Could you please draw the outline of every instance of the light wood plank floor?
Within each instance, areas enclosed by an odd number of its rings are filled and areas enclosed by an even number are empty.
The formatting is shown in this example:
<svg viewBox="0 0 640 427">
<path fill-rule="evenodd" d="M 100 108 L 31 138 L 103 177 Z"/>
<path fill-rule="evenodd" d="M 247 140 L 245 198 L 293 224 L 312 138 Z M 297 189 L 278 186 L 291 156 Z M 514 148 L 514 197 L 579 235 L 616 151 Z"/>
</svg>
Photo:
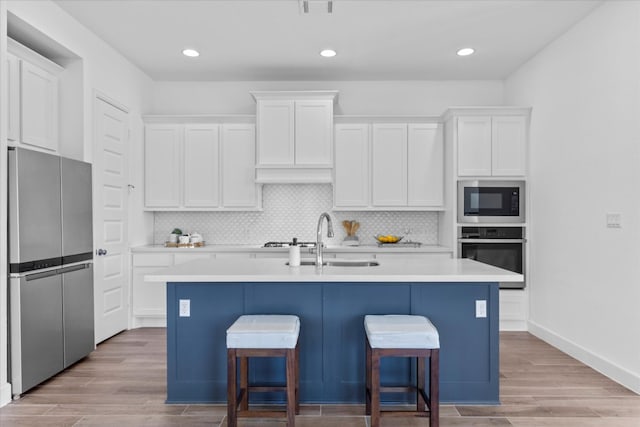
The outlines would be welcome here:
<svg viewBox="0 0 640 427">
<path fill-rule="evenodd" d="M 127 331 L 101 344 L 89 357 L 31 391 L 18 400 L 0 409 L 0 426 L 226 426 L 225 416 L 226 408 L 220 405 L 164 405 L 166 368 L 165 357 L 165 329 L 148 328 Z M 441 426 L 482 426 L 640 427 L 640 397 L 529 334 L 501 333 L 501 406 L 479 406 L 441 405 Z M 368 421 L 362 405 L 305 405 L 296 420 L 297 427 L 368 427 Z M 396 427 L 428 426 L 427 418 L 383 418 L 383 425 Z M 275 420 L 243 420 L 242 426 L 284 426 L 283 422 Z"/>
</svg>

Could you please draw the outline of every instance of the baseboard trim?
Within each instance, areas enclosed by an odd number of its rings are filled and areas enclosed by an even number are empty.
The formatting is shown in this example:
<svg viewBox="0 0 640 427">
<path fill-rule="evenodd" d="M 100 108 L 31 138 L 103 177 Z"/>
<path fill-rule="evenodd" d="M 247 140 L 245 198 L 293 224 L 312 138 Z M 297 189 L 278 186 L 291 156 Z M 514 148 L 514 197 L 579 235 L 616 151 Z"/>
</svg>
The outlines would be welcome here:
<svg viewBox="0 0 640 427">
<path fill-rule="evenodd" d="M 560 336 L 554 332 L 530 320 L 528 321 L 528 331 L 535 336 L 550 344 L 620 384 L 634 392 L 640 395 L 640 375 L 635 374 L 627 369 L 623 368 L 575 343 Z"/>
<path fill-rule="evenodd" d="M 9 383 L 5 383 L 0 386 L 0 407 L 2 407 L 6 405 L 11 402 L 12 398 L 11 388 L 11 384 Z"/>
<path fill-rule="evenodd" d="M 132 329 L 144 327 L 166 327 L 166 316 L 137 316 L 133 318 L 132 325 Z"/>
<path fill-rule="evenodd" d="M 508 332 L 517 331 L 528 331 L 527 320 L 516 320 L 500 319 L 499 324 L 499 331 L 510 331 Z"/>
</svg>

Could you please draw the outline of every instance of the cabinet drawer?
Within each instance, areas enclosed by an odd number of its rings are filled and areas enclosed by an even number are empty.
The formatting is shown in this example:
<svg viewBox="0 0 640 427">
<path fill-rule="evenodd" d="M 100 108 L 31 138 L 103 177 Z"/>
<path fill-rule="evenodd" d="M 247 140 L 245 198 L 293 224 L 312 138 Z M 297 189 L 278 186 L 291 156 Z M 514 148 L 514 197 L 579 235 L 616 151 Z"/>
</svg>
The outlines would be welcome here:
<svg viewBox="0 0 640 427">
<path fill-rule="evenodd" d="M 196 254 L 175 254 L 175 256 L 174 261 L 175 265 L 182 264 L 191 261 L 199 259 L 204 259 L 211 258 L 213 257 L 211 253 L 200 253 Z"/>
<path fill-rule="evenodd" d="M 133 256 L 132 265 L 135 267 L 164 267 L 173 265 L 173 254 L 169 253 L 165 254 L 159 254 L 141 253 L 139 254 L 134 254 Z"/>
</svg>

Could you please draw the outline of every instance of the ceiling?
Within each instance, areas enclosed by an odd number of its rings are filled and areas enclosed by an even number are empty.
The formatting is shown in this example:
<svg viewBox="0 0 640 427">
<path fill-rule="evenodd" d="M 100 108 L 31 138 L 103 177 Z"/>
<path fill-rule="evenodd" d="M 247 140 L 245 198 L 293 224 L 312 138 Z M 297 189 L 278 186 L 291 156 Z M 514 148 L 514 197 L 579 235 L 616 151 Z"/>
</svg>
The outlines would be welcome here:
<svg viewBox="0 0 640 427">
<path fill-rule="evenodd" d="M 333 12 L 327 14 L 327 0 L 310 0 L 307 14 L 298 0 L 57 0 L 59 5 L 89 29 L 119 51 L 153 79 L 159 81 L 294 80 L 418 80 L 503 79 L 598 6 L 602 1 L 570 0 L 475 0 L 471 1 L 399 0 L 332 0 Z M 197 48 L 201 55 L 197 58 L 185 58 L 180 52 L 187 47 Z M 461 47 L 474 47 L 476 54 L 459 58 L 455 53 Z M 334 58 L 323 58 L 318 53 L 325 48 L 331 48 L 339 52 Z"/>
</svg>

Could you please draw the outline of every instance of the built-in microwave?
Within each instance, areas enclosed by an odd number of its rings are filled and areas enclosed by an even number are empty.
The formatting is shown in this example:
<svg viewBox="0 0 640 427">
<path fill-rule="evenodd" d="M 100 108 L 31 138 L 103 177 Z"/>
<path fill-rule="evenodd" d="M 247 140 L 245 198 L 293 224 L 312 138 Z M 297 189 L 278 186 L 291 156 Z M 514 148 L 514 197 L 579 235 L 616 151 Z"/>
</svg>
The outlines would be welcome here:
<svg viewBox="0 0 640 427">
<path fill-rule="evenodd" d="M 458 181 L 458 196 L 457 217 L 459 223 L 525 223 L 525 185 L 524 181 L 471 180 L 471 181 Z"/>
</svg>

